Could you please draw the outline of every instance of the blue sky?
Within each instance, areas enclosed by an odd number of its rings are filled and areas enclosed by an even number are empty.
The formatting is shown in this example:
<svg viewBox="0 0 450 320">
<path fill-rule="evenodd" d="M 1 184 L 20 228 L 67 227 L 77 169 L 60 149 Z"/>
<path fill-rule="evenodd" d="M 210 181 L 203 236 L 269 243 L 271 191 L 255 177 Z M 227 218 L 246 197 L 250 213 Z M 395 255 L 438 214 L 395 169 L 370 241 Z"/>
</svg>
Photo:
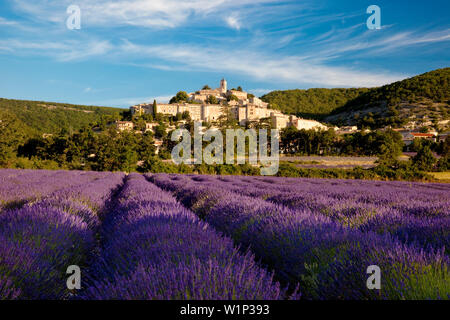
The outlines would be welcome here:
<svg viewBox="0 0 450 320">
<path fill-rule="evenodd" d="M 422 1 L 384 0 L 345 0 L 333 1 L 315 0 L 293 1 L 251 0 L 130 0 L 126 1 L 84 0 L 0 0 L 0 97 L 123 107 L 156 99 L 161 102 L 166 101 L 179 90 L 194 91 L 206 84 L 217 88 L 220 78 L 225 77 L 231 87 L 241 85 L 244 89 L 259 96 L 271 90 L 320 87 L 368 87 L 386 84 L 438 68 L 449 67 L 450 55 L 450 2 L 441 0 Z M 78 5 L 81 10 L 81 30 L 69 30 L 66 26 L 68 5 Z M 381 8 L 381 30 L 368 30 L 366 8 L 374 4 Z"/>
</svg>

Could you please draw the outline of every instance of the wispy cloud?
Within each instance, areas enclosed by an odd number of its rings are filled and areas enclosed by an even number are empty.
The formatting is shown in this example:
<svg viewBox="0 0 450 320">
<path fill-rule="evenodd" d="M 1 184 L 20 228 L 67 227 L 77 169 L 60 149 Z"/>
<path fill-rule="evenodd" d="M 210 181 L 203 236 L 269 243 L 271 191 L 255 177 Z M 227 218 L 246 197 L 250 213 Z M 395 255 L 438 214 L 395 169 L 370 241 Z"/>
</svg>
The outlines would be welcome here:
<svg viewBox="0 0 450 320">
<path fill-rule="evenodd" d="M 121 0 L 117 1 L 101 0 L 79 0 L 75 3 L 82 9 L 83 23 L 90 25 L 112 26 L 123 25 L 129 25 L 158 28 L 171 28 L 179 26 L 190 19 L 193 15 L 203 17 L 214 14 L 222 13 L 226 10 L 231 10 L 236 7 L 254 6 L 261 4 L 279 2 L 275 0 L 188 0 L 184 1 L 172 0 Z M 46 0 L 13 0 L 16 9 L 40 19 L 52 22 L 62 22 L 66 17 L 65 10 L 69 5 L 73 4 L 73 0 L 48 1 Z"/>
<path fill-rule="evenodd" d="M 108 99 L 99 101 L 92 103 L 95 105 L 100 105 L 104 106 L 106 105 L 116 107 L 129 107 L 129 106 L 138 104 L 143 103 L 151 103 L 155 100 L 159 103 L 166 103 L 175 95 L 166 95 L 162 96 L 154 95 L 156 96 L 137 97 L 133 97 L 113 99 Z"/>
<path fill-rule="evenodd" d="M 241 23 L 236 15 L 232 15 L 234 16 L 230 16 L 225 19 L 226 22 L 229 27 L 234 29 L 239 30 L 241 29 Z"/>
<path fill-rule="evenodd" d="M 14 52 L 18 55 L 37 55 L 50 56 L 60 61 L 75 61 L 97 56 L 102 56 L 109 52 L 113 47 L 109 41 L 98 41 L 94 40 L 84 41 L 69 40 L 63 41 L 48 41 L 26 40 L 7 39 L 5 40 L 0 40 L 0 47 L 10 52 Z"/>
<path fill-rule="evenodd" d="M 0 17 L 0 25 L 5 26 L 15 26 L 19 25 L 18 22 L 11 20 L 6 19 L 2 17 Z"/>
<path fill-rule="evenodd" d="M 310 43 L 309 52 L 318 58 L 325 59 L 331 59 L 351 52 L 353 54 L 373 55 L 388 54 L 400 50 L 409 49 L 414 46 L 422 46 L 435 43 L 450 41 L 450 29 L 436 30 L 426 32 L 417 30 L 398 32 L 396 33 L 392 32 L 377 35 L 372 31 L 367 31 L 357 35 L 353 34 L 357 26 L 356 26 L 336 32 L 327 34 L 327 37 L 319 39 Z"/>
<path fill-rule="evenodd" d="M 261 96 L 270 92 L 274 90 L 272 89 L 266 89 L 262 88 L 259 88 L 255 89 L 249 89 L 248 92 L 254 94 L 255 94 L 259 96 Z"/>
<path fill-rule="evenodd" d="M 167 75 L 169 71 L 177 76 L 182 76 L 182 72 L 191 73 L 205 72 L 238 76 L 256 88 L 315 87 L 370 87 L 390 83 L 412 75 L 399 72 L 390 64 L 391 58 L 408 57 L 419 65 L 413 72 L 431 66 L 421 53 L 436 50 L 433 56 L 448 57 L 446 45 L 450 39 L 449 24 L 422 25 L 413 28 L 408 25 L 385 25 L 382 30 L 374 32 L 365 28 L 366 12 L 357 6 L 349 11 L 335 11 L 320 1 L 308 0 L 176 0 L 60 0 L 8 0 L 13 4 L 14 14 L 0 16 L 0 27 L 7 32 L 0 34 L 0 54 L 17 56 L 44 56 L 59 62 L 57 68 L 64 68 L 64 63 L 84 61 L 120 66 L 118 71 L 132 87 L 135 75 L 127 67 L 149 68 L 154 70 L 142 70 L 150 74 Z M 125 106 L 155 99 L 162 102 L 168 101 L 171 96 L 164 94 L 174 89 L 168 80 L 161 93 L 155 93 L 156 97 L 148 96 L 148 92 L 136 93 L 137 97 L 100 101 L 104 105 Z M 82 18 L 82 30 L 69 32 L 64 25 L 67 18 L 66 8 L 74 3 L 80 6 Z M 84 81 L 78 91 L 88 97 L 98 93 L 93 82 Z M 261 95 L 269 91 L 265 89 L 254 89 L 253 93 Z"/>
<path fill-rule="evenodd" d="M 195 70 L 222 72 L 230 72 L 250 76 L 256 79 L 274 82 L 281 81 L 298 85 L 303 84 L 312 84 L 326 86 L 355 86 L 359 87 L 376 86 L 396 81 L 405 78 L 405 75 L 396 75 L 355 70 L 350 68 L 328 66 L 314 63 L 300 56 L 280 56 L 266 55 L 257 51 L 235 50 L 230 54 L 229 50 L 224 50 L 189 46 L 148 46 L 135 44 L 127 41 L 121 46 L 120 51 L 129 57 L 134 56 L 145 57 L 149 59 L 156 58 L 178 63 L 184 67 L 188 66 Z"/>
</svg>

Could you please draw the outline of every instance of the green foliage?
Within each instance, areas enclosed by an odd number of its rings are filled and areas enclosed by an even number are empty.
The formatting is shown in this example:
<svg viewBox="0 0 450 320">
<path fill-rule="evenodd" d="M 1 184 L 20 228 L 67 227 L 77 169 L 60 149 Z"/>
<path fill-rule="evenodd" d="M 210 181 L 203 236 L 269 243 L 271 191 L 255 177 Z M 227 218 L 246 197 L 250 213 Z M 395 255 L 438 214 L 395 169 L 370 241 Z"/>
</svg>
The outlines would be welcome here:
<svg viewBox="0 0 450 320">
<path fill-rule="evenodd" d="M 356 98 L 370 89 L 315 89 L 303 90 L 295 89 L 297 90 L 278 91 L 274 91 L 267 94 L 262 97 L 262 100 L 269 103 L 271 108 L 281 111 L 288 114 L 294 114 L 306 117 L 315 118 L 330 114 L 334 110 L 343 107 L 350 101 Z"/>
<path fill-rule="evenodd" d="M 27 133 L 31 131 L 27 126 L 20 121 L 15 115 L 0 110 L 0 166 L 8 166 L 12 159 L 14 159 L 17 151 L 17 146 L 23 142 Z"/>
<path fill-rule="evenodd" d="M 155 98 L 153 102 L 152 109 L 153 112 L 152 116 L 155 117 L 157 112 L 157 102 Z"/>
<path fill-rule="evenodd" d="M 143 164 L 137 170 L 144 173 L 148 172 L 155 173 L 179 173 L 186 174 L 193 173 L 193 169 L 191 167 L 184 164 L 176 165 L 170 162 L 164 162 L 156 157 L 152 157 L 145 160 Z"/>
<path fill-rule="evenodd" d="M 24 133 L 28 135 L 58 134 L 63 130 L 68 133 L 73 133 L 86 126 L 98 123 L 105 123 L 120 119 L 120 112 L 126 111 L 122 109 L 102 107 L 85 106 L 47 102 L 1 99 L 0 97 L 0 111 L 6 112 L 13 115 L 25 125 Z"/>
<path fill-rule="evenodd" d="M 212 89 L 208 86 L 210 85 L 206 85 L 204 86 L 203 86 L 202 90 L 210 90 Z"/>
<path fill-rule="evenodd" d="M 217 98 L 214 96 L 210 95 L 207 99 L 207 103 L 210 104 L 218 104 Z"/>
<path fill-rule="evenodd" d="M 336 143 L 336 136 L 334 130 L 331 129 L 326 131 L 306 130 L 299 130 L 294 127 L 289 127 L 281 131 L 281 150 L 286 153 L 295 154 L 300 154 L 309 155 L 314 154 L 318 155 L 321 154 L 325 155 L 333 153 L 334 144 Z"/>
<path fill-rule="evenodd" d="M 446 103 L 450 98 L 450 93 L 449 89 L 450 81 L 450 68 L 446 68 L 436 70 L 417 76 L 388 85 L 382 87 L 371 89 L 350 102 L 342 108 L 356 110 L 379 105 L 381 101 L 384 102 L 389 106 L 393 106 L 397 105 L 401 102 L 416 102 L 424 98 L 437 102 Z M 337 110 L 334 112 L 339 112 L 343 110 Z"/>
<path fill-rule="evenodd" d="M 182 114 L 182 119 L 184 120 L 191 121 L 191 117 L 189 111 L 184 111 Z"/>
<path fill-rule="evenodd" d="M 189 96 L 188 98 L 188 94 L 184 91 L 179 91 L 176 95 L 176 96 L 171 99 L 169 103 L 171 104 L 173 103 L 188 102 Z"/>
<path fill-rule="evenodd" d="M 436 163 L 438 161 L 437 160 L 434 156 L 430 147 L 426 145 L 424 145 L 413 158 L 412 161 L 413 161 L 413 165 L 419 170 L 426 171 L 431 171 Z"/>
<path fill-rule="evenodd" d="M 450 155 L 448 154 L 440 158 L 437 164 L 437 169 L 442 172 L 449 171 L 450 171 Z"/>
<path fill-rule="evenodd" d="M 60 166 L 56 161 L 50 160 L 42 160 L 38 158 L 34 157 L 30 159 L 21 157 L 19 157 L 15 160 L 13 168 L 20 169 L 28 169 L 49 170 L 53 170 L 72 169 L 72 168 L 64 166 Z"/>
<path fill-rule="evenodd" d="M 448 135 L 444 141 L 443 141 L 439 147 L 439 153 L 443 156 L 450 156 L 450 134 L 449 137 Z"/>
<path fill-rule="evenodd" d="M 433 71 L 385 86 L 371 89 L 337 109 L 333 110 L 332 115 L 341 115 L 345 118 L 352 112 L 363 112 L 368 109 L 379 110 L 374 114 L 365 116 L 357 121 L 351 122 L 360 126 L 367 126 L 373 128 L 385 127 L 389 125 L 399 127 L 408 121 L 408 117 L 417 113 L 433 114 L 434 117 L 445 118 L 450 96 L 449 84 L 450 82 L 450 68 L 446 68 Z M 446 104 L 446 106 L 442 106 L 435 112 L 431 112 L 434 103 Z M 420 105 L 429 105 L 426 110 Z M 410 110 L 411 105 L 419 105 Z"/>
<path fill-rule="evenodd" d="M 338 179 L 353 179 L 376 180 L 396 180 L 419 181 L 432 181 L 434 178 L 423 172 L 418 170 L 407 163 L 400 164 L 398 168 L 394 168 L 383 165 L 380 165 L 371 169 L 365 169 L 358 167 L 351 169 L 335 169 L 299 168 L 292 164 L 284 164 L 280 164 L 277 176 L 282 177 L 292 177 L 315 178 Z"/>
<path fill-rule="evenodd" d="M 298 130 L 294 127 L 289 127 L 281 131 L 281 137 L 280 146 L 283 153 L 302 155 L 359 155 L 378 156 L 384 164 L 394 162 L 401 153 L 404 144 L 401 135 L 397 132 L 391 130 L 366 133 L 359 132 L 354 134 L 349 134 L 342 137 L 336 136 L 334 130 L 330 129 L 326 131 L 306 130 Z"/>
<path fill-rule="evenodd" d="M 157 127 L 154 128 L 155 136 L 156 138 L 163 139 L 165 136 L 166 138 L 166 131 L 167 127 L 164 123 L 160 123 Z"/>
<path fill-rule="evenodd" d="M 230 101 L 239 101 L 238 97 L 235 95 L 231 95 L 229 96 L 228 96 L 227 100 Z"/>
<path fill-rule="evenodd" d="M 403 125 L 407 119 L 403 117 L 402 112 L 403 108 L 402 103 L 427 103 L 431 105 L 435 103 L 443 103 L 447 106 L 440 106 L 438 112 L 443 118 L 448 117 L 448 106 L 450 99 L 449 85 L 450 81 L 450 67 L 429 72 L 415 77 L 377 88 L 343 89 L 319 89 L 275 91 L 263 96 L 264 101 L 270 103 L 270 107 L 286 113 L 299 115 L 306 118 L 321 119 L 331 115 L 335 116 L 332 122 L 339 125 L 346 123 L 356 124 L 361 127 L 380 128 L 390 125 L 396 127 Z M 357 113 L 370 108 L 379 111 L 361 116 Z M 353 117 L 351 112 L 356 113 Z"/>
<path fill-rule="evenodd" d="M 155 156 L 155 149 L 152 135 L 148 133 L 143 134 L 125 131 L 118 133 L 115 128 L 111 126 L 108 130 L 95 134 L 90 128 L 85 128 L 70 136 L 61 135 L 52 137 L 42 138 L 34 138 L 30 139 L 19 148 L 18 153 L 20 160 L 15 165 L 16 167 L 45 169 L 64 168 L 82 170 L 111 171 L 125 171 L 129 172 L 137 170 L 138 165 L 138 161 L 145 161 Z"/>
</svg>

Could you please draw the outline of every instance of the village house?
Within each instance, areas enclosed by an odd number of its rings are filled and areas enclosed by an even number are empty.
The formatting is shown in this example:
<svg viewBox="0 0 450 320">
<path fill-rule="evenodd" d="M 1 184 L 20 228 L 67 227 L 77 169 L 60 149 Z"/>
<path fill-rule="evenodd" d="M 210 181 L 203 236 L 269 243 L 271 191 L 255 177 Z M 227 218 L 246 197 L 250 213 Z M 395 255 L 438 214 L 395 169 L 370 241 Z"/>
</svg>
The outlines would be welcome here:
<svg viewBox="0 0 450 320">
<path fill-rule="evenodd" d="M 436 142 L 436 135 L 432 133 L 427 133 L 411 132 L 411 134 L 414 138 L 415 139 L 424 139 L 429 140 L 435 142 Z"/>
<path fill-rule="evenodd" d="M 159 154 L 159 152 L 163 144 L 163 140 L 158 139 L 154 139 L 154 144 L 153 144 L 155 147 L 155 154 Z"/>
<path fill-rule="evenodd" d="M 408 146 L 412 144 L 415 139 L 424 139 L 436 142 L 437 138 L 436 135 L 435 135 L 431 133 L 422 133 L 416 132 L 402 131 L 404 132 L 400 132 L 402 136 L 402 139 L 405 144 L 405 146 Z"/>
<path fill-rule="evenodd" d="M 145 126 L 145 132 L 151 131 L 155 131 L 153 130 L 160 124 L 156 122 L 152 122 L 150 123 L 146 123 Z"/>
<path fill-rule="evenodd" d="M 437 140 L 438 138 L 438 142 L 444 142 L 450 134 L 449 132 L 444 133 L 440 134 L 439 133 Z"/>
<path fill-rule="evenodd" d="M 358 131 L 358 127 L 356 126 L 345 126 L 341 127 L 336 127 L 335 130 L 338 135 L 341 135 L 350 134 L 354 133 Z"/>
<path fill-rule="evenodd" d="M 134 125 L 133 122 L 129 121 L 116 121 L 115 123 L 118 131 L 130 131 L 134 129 Z"/>
<path fill-rule="evenodd" d="M 132 114 L 141 115 L 147 113 L 154 114 L 159 113 L 174 116 L 188 112 L 193 121 L 216 122 L 225 111 L 229 111 L 239 123 L 242 127 L 251 121 L 257 121 L 269 117 L 274 128 L 281 129 L 285 128 L 289 126 L 294 126 L 298 129 L 326 129 L 326 126 L 317 121 L 301 119 L 294 116 L 286 115 L 277 110 L 269 109 L 269 104 L 254 96 L 239 90 L 228 90 L 227 80 L 223 79 L 220 82 L 220 87 L 216 89 L 211 89 L 207 88 L 188 94 L 188 101 L 183 103 L 161 104 L 157 104 L 155 111 L 152 103 L 146 104 L 141 104 L 130 107 Z M 209 104 L 208 101 L 212 95 L 218 104 Z"/>
</svg>

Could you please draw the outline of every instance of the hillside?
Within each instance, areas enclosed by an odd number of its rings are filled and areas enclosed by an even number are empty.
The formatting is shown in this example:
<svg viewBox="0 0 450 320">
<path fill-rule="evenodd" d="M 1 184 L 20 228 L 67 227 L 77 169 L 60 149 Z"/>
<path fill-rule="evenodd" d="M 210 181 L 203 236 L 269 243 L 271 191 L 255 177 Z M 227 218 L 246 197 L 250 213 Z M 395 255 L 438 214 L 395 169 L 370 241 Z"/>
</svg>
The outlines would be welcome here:
<svg viewBox="0 0 450 320">
<path fill-rule="evenodd" d="M 93 123 L 99 122 L 103 119 L 110 119 L 117 118 L 122 109 L 104 107 L 86 106 L 57 103 L 33 101 L 4 99 L 0 98 L 0 114 L 7 114 L 13 116 L 20 124 L 22 128 L 28 135 L 33 134 L 53 134 L 58 133 L 62 130 L 69 132 L 78 130 L 83 127 Z"/>
<path fill-rule="evenodd" d="M 300 89 L 281 91 L 273 91 L 261 97 L 263 101 L 268 102 L 272 108 L 290 114 L 295 114 L 303 117 L 320 119 L 324 116 L 328 115 L 334 110 L 343 107 L 350 101 L 358 97 L 362 94 L 370 90 L 366 88 L 356 89 L 344 89 L 340 88 L 334 89 L 327 89 L 315 88 L 317 89 L 300 90 Z"/>
<path fill-rule="evenodd" d="M 305 117 L 318 118 L 326 122 L 342 125 L 348 124 L 373 127 L 382 127 L 387 125 L 398 126 L 408 125 L 410 123 L 422 124 L 431 122 L 434 127 L 439 122 L 449 119 L 450 111 L 449 107 L 450 95 L 450 67 L 433 71 L 381 87 L 368 89 L 320 89 L 276 91 L 263 96 L 263 100 L 270 103 L 272 107 L 287 113 L 294 113 Z"/>
</svg>

